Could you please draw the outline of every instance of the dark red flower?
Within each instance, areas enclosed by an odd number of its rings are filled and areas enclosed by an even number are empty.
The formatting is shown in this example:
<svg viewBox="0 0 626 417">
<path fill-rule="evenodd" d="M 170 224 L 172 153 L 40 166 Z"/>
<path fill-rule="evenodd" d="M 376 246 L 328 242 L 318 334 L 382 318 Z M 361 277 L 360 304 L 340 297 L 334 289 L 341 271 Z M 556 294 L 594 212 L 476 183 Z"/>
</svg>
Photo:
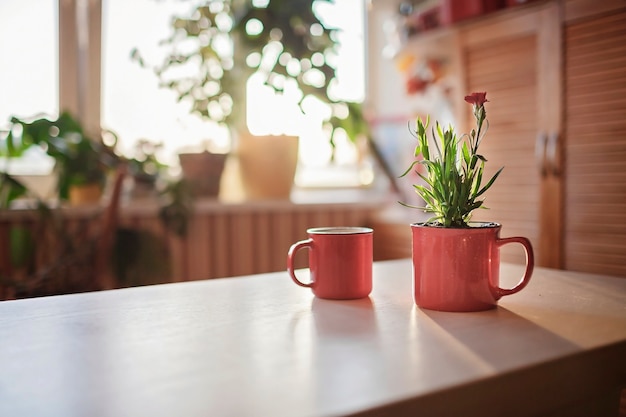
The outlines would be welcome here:
<svg viewBox="0 0 626 417">
<path fill-rule="evenodd" d="M 471 104 L 478 106 L 483 106 L 485 102 L 489 102 L 486 98 L 486 92 L 475 92 L 468 96 L 465 96 L 465 101 Z"/>
</svg>

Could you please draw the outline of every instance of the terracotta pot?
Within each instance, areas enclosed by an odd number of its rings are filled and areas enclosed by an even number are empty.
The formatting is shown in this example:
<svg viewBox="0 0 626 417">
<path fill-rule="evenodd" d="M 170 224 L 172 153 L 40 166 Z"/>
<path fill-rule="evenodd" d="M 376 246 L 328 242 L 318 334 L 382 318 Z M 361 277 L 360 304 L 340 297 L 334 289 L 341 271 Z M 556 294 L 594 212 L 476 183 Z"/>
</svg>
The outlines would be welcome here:
<svg viewBox="0 0 626 417">
<path fill-rule="evenodd" d="M 155 198 L 157 195 L 156 187 L 155 183 L 155 179 L 151 178 L 147 178 L 136 176 L 132 178 L 132 187 L 130 193 L 130 198 L 135 200 L 144 199 L 148 199 Z"/>
<path fill-rule="evenodd" d="M 69 187 L 68 192 L 68 198 L 70 205 L 74 206 L 83 205 L 88 205 L 95 204 L 99 203 L 103 193 L 102 187 L 98 184 L 86 184 L 82 185 L 73 185 Z"/>
<path fill-rule="evenodd" d="M 427 309 L 446 311 L 479 311 L 494 308 L 501 297 L 519 292 L 528 284 L 534 267 L 534 256 L 530 241 L 524 237 L 499 238 L 501 225 L 494 223 L 471 223 L 469 228 L 446 228 L 426 225 L 422 223 L 411 224 L 413 249 L 414 300 L 418 306 Z M 522 245 L 526 253 L 527 260 L 525 273 L 517 285 L 510 289 L 501 289 L 499 281 L 500 257 L 500 247 L 510 243 L 518 243 Z"/>
<path fill-rule="evenodd" d="M 216 198 L 219 194 L 222 175 L 227 155 L 220 153 L 211 153 L 206 151 L 195 153 L 179 153 L 179 159 L 183 177 L 189 184 L 192 195 L 199 197 L 205 197 Z"/>
<path fill-rule="evenodd" d="M 239 135 L 238 157 L 239 161 L 239 172 L 245 197 L 252 200 L 267 199 L 289 199 L 294 180 L 298 160 L 299 138 L 295 136 L 255 136 L 248 134 Z"/>
</svg>

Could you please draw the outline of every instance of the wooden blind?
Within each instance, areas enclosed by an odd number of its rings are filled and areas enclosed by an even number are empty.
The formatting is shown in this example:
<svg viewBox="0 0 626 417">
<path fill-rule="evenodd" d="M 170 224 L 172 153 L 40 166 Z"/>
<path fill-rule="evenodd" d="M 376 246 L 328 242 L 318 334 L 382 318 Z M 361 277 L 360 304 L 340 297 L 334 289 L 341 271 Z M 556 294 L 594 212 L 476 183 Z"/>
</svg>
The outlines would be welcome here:
<svg viewBox="0 0 626 417">
<path fill-rule="evenodd" d="M 489 210 L 479 210 L 473 219 L 500 222 L 503 226 L 501 236 L 527 236 L 534 246 L 538 246 L 539 199 L 540 179 L 535 163 L 534 148 L 537 131 L 537 36 L 533 33 L 497 37 L 492 40 L 471 45 L 465 51 L 465 60 L 467 64 L 467 91 L 488 91 L 487 116 L 490 126 L 481 147 L 481 153 L 487 158 L 485 182 L 501 167 L 506 166 L 496 182 L 486 195 L 485 205 Z M 502 259 L 509 262 L 524 263 L 524 251 L 516 245 L 508 245 L 502 248 Z M 473 121 L 473 115 L 468 120 Z"/>
<path fill-rule="evenodd" d="M 565 269 L 626 276 L 626 172 L 624 164 L 626 160 L 626 11 L 615 13 L 567 24 L 565 28 L 565 104 L 566 114 L 565 125 L 566 147 L 565 160 L 566 166 L 565 203 Z"/>
</svg>

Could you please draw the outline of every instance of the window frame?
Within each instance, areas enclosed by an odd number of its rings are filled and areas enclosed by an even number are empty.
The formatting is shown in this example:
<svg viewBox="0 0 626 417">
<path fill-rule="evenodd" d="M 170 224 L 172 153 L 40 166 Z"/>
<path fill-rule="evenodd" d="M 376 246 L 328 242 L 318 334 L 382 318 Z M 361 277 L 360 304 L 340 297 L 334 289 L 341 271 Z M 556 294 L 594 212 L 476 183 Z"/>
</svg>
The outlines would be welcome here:
<svg viewBox="0 0 626 417">
<path fill-rule="evenodd" d="M 59 112 L 67 111 L 74 115 L 82 124 L 89 135 L 98 136 L 101 129 L 100 123 L 101 99 L 101 38 L 102 16 L 102 0 L 58 0 L 59 27 L 58 31 L 59 45 Z"/>
</svg>

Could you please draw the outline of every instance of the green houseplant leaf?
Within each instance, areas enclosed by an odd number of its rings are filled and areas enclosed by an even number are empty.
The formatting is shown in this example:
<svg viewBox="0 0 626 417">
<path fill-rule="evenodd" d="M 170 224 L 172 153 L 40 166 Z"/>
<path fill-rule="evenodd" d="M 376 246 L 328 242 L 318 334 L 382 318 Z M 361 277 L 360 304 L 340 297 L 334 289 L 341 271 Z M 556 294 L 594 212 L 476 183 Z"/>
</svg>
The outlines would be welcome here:
<svg viewBox="0 0 626 417">
<path fill-rule="evenodd" d="M 215 0 L 193 2 L 189 14 L 175 17 L 171 24 L 174 33 L 160 44 L 167 49 L 168 55 L 164 61 L 155 65 L 149 65 L 136 48 L 130 57 L 143 67 L 151 68 L 159 78 L 162 86 L 172 89 L 180 100 L 189 100 L 194 113 L 204 118 L 238 131 L 246 131 L 246 81 L 254 74 L 262 76 L 264 84 L 279 93 L 283 92 L 285 79 L 294 81 L 302 94 L 299 102 L 301 106 L 306 97 L 312 96 L 331 106 L 333 116 L 326 124 L 331 130 L 330 140 L 332 146 L 334 129 L 342 128 L 352 141 L 361 134 L 368 135 L 368 129 L 358 104 L 335 99 L 328 93 L 336 74 L 332 58 L 338 45 L 337 29 L 328 26 L 315 14 L 319 3 L 334 3 L 334 0 L 270 0 L 263 2 L 247 0 Z M 347 118 L 338 117 L 333 108 L 339 103 L 350 106 Z M 257 30 L 249 29 L 253 23 Z M 231 45 L 224 49 L 225 42 Z"/>
<path fill-rule="evenodd" d="M 29 121 L 15 117 L 11 117 L 11 129 L 9 134 L 12 144 L 12 156 L 18 156 L 25 150 L 32 146 L 41 146 L 55 161 L 55 166 L 58 176 L 58 186 L 60 198 L 67 199 L 70 185 L 94 183 L 104 186 L 108 170 L 116 164 L 119 158 L 114 152 L 113 148 L 105 145 L 102 141 L 93 140 L 85 135 L 82 126 L 69 112 L 62 112 L 57 119 L 36 116 L 35 120 Z M 13 131 L 21 131 L 19 142 L 20 146 L 16 146 L 17 141 Z"/>
</svg>

